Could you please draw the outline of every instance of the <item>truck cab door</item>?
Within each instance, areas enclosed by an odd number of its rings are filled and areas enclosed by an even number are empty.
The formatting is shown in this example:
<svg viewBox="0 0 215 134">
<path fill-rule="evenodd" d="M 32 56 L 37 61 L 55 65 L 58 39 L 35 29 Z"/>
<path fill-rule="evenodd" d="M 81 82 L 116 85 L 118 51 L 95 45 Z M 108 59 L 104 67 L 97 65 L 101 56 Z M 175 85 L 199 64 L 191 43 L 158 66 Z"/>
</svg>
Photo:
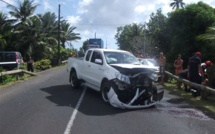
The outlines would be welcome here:
<svg viewBox="0 0 215 134">
<path fill-rule="evenodd" d="M 89 50 L 87 53 L 83 62 L 85 63 L 81 65 L 83 66 L 79 68 L 83 68 L 82 69 L 81 75 L 83 76 L 81 76 L 83 80 L 87 81 L 86 82 L 90 81 L 91 76 L 90 78 L 89 74 L 90 76 L 89 68 L 91 65 L 90 66 L 91 62 L 90 64 L 90 59 L 92 52 L 92 50 Z"/>
<path fill-rule="evenodd" d="M 104 58 L 102 56 L 101 52 L 97 51 L 94 51 L 92 55 L 88 69 L 88 74 L 90 78 L 89 79 L 89 83 L 94 85 L 95 86 L 100 87 L 101 81 L 103 79 L 105 70 L 104 67 Z"/>
</svg>

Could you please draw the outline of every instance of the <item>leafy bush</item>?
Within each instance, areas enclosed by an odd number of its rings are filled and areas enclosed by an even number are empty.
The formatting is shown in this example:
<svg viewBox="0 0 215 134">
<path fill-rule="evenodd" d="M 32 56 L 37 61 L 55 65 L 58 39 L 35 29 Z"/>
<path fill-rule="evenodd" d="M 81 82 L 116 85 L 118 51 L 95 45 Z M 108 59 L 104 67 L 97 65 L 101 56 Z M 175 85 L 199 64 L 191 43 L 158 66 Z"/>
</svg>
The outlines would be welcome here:
<svg viewBox="0 0 215 134">
<path fill-rule="evenodd" d="M 26 70 L 27 70 L 27 62 L 24 62 L 19 68 L 19 69 Z"/>
<path fill-rule="evenodd" d="M 1 76 L 0 79 L 0 85 L 10 82 L 16 80 L 14 79 L 16 78 L 11 75 L 3 75 L 5 76 Z M 0 72 L 3 72 L 7 70 L 4 70 L 1 66 L 0 68 Z"/>
<path fill-rule="evenodd" d="M 37 70 L 45 70 L 51 68 L 51 61 L 48 59 L 43 59 L 34 63 L 34 68 Z"/>
</svg>

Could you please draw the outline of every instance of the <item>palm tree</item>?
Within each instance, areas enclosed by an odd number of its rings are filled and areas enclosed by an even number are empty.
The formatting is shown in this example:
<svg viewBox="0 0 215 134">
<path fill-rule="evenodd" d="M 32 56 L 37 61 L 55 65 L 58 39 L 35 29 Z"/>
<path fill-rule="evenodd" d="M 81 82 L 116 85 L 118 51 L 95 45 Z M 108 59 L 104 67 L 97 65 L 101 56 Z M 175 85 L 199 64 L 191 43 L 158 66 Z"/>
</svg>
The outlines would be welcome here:
<svg viewBox="0 0 215 134">
<path fill-rule="evenodd" d="M 5 40 L 3 35 L 5 34 L 3 32 L 5 31 L 5 27 L 7 18 L 7 16 L 1 12 L 0 13 L 0 34 L 1 32 L 0 37 L 0 49 L 3 50 L 3 48 L 4 48 L 6 44 L 6 40 Z"/>
<path fill-rule="evenodd" d="M 88 39 L 84 41 L 82 47 L 79 49 L 82 50 L 85 52 L 87 49 L 87 45 L 89 44 L 89 40 Z"/>
<path fill-rule="evenodd" d="M 49 40 L 47 40 L 49 43 L 51 48 L 56 47 L 55 45 L 57 44 L 57 40 L 58 36 L 57 37 L 58 30 L 58 26 L 57 17 L 54 13 L 48 12 L 47 12 L 43 15 L 39 15 L 42 22 L 42 29 L 41 29 L 49 38 Z"/>
<path fill-rule="evenodd" d="M 21 42 L 24 41 L 21 39 L 26 38 L 23 36 L 27 36 L 28 37 L 29 35 L 25 33 L 23 32 L 27 32 L 28 33 L 29 28 L 28 25 L 30 25 L 25 23 L 29 23 L 31 20 L 32 22 L 31 17 L 33 17 L 33 14 L 37 6 L 37 5 L 34 4 L 34 0 L 23 0 L 21 3 L 19 0 L 17 7 L 12 5 L 10 5 L 6 6 L 12 10 L 8 12 L 10 15 L 16 19 L 12 19 L 17 23 L 14 25 L 13 34 L 14 32 L 13 37 L 15 37 L 12 44 L 16 44 L 15 45 L 14 47 L 19 50 L 20 49 L 21 49 L 22 54 L 27 51 L 25 51 L 26 48 L 28 51 L 28 47 L 22 47 L 24 50 L 20 48 L 20 47 L 23 46 L 28 45 L 24 43 L 26 42 L 27 44 L 26 40 L 25 42 Z"/>
<path fill-rule="evenodd" d="M 43 23 L 42 19 L 41 21 L 41 16 L 34 16 L 26 20 L 26 22 L 20 26 L 20 30 L 16 30 L 15 33 L 19 38 L 20 39 L 16 42 L 16 46 L 24 56 L 30 55 L 35 58 L 33 59 L 35 60 L 39 60 L 45 57 L 46 57 L 47 54 L 50 54 L 51 47 L 51 43 L 55 44 L 57 43 L 56 38 L 54 38 L 48 31 L 50 30 L 44 30 Z"/>
<path fill-rule="evenodd" d="M 143 25 L 137 24 L 132 24 L 130 28 L 129 27 L 128 31 L 130 35 L 133 39 L 132 38 L 132 42 L 131 46 L 132 46 L 130 49 L 136 52 L 143 51 L 144 49 L 144 45 L 142 40 L 144 36 L 144 29 Z"/>
<path fill-rule="evenodd" d="M 208 27 L 208 29 L 207 29 L 205 34 L 199 35 L 197 38 L 201 40 L 210 40 L 215 41 L 215 26 L 211 26 L 213 27 Z"/>
<path fill-rule="evenodd" d="M 4 50 L 10 41 L 11 33 L 12 26 L 10 25 L 14 22 L 10 20 L 9 20 L 6 14 L 5 14 L 1 12 L 0 13 L 0 50 Z"/>
<path fill-rule="evenodd" d="M 78 33 L 74 33 L 74 29 L 75 31 L 76 27 L 70 27 L 70 24 L 65 21 L 62 21 L 61 24 L 61 31 L 60 35 L 61 33 L 60 38 L 61 42 L 63 47 L 65 48 L 65 42 L 69 41 L 73 41 L 81 39 L 80 35 L 79 37 L 80 34 Z"/>
<path fill-rule="evenodd" d="M 183 8 L 184 8 L 185 4 L 183 1 L 184 0 L 173 0 L 172 4 L 171 2 L 170 5 L 172 8 L 173 9 L 177 8 L 176 9 L 176 10 L 180 8 L 180 7 Z"/>
<path fill-rule="evenodd" d="M 138 51 L 142 51 L 144 49 L 142 49 L 143 47 L 142 40 L 144 36 L 144 28 L 142 24 L 138 24 L 134 23 L 133 24 L 122 26 L 124 27 L 118 27 L 117 30 L 117 35 L 116 33 L 115 38 L 117 42 L 118 46 L 120 49 L 129 51 L 133 53 Z"/>
<path fill-rule="evenodd" d="M 12 11 L 9 11 L 10 15 L 16 18 L 17 20 L 18 21 L 25 22 L 27 18 L 31 17 L 33 14 L 35 10 L 38 5 L 34 4 L 34 0 L 30 1 L 31 0 L 24 0 L 23 2 L 19 2 L 18 5 L 18 7 L 16 7 L 12 5 L 8 5 L 9 9 L 10 7 Z"/>
</svg>

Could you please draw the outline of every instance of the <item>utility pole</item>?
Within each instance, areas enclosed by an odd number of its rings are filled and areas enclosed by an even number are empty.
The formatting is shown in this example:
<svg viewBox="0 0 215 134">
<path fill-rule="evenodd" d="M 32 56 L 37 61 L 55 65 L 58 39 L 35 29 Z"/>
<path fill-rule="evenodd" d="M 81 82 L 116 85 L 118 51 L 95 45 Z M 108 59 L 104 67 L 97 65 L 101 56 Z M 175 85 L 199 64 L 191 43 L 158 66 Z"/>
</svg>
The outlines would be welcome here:
<svg viewBox="0 0 215 134">
<path fill-rule="evenodd" d="M 58 65 L 60 65 L 60 3 L 59 5 L 58 18 Z"/>
</svg>

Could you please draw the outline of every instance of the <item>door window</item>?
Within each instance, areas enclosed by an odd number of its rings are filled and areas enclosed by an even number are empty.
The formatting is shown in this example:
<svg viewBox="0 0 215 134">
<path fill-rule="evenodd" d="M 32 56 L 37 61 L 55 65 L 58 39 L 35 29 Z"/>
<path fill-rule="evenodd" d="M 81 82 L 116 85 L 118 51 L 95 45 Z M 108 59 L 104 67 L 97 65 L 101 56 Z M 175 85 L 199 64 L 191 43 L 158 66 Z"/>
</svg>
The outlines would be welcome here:
<svg viewBox="0 0 215 134">
<path fill-rule="evenodd" d="M 88 61 L 89 61 L 90 57 L 90 56 L 92 52 L 93 51 L 89 50 L 86 56 L 85 60 Z"/>
<path fill-rule="evenodd" d="M 94 51 L 92 55 L 91 62 L 95 63 L 96 58 L 97 59 L 101 59 L 99 60 L 103 61 L 102 58 L 102 57 L 101 53 Z M 103 63 L 103 62 L 102 61 L 102 63 Z"/>
</svg>

